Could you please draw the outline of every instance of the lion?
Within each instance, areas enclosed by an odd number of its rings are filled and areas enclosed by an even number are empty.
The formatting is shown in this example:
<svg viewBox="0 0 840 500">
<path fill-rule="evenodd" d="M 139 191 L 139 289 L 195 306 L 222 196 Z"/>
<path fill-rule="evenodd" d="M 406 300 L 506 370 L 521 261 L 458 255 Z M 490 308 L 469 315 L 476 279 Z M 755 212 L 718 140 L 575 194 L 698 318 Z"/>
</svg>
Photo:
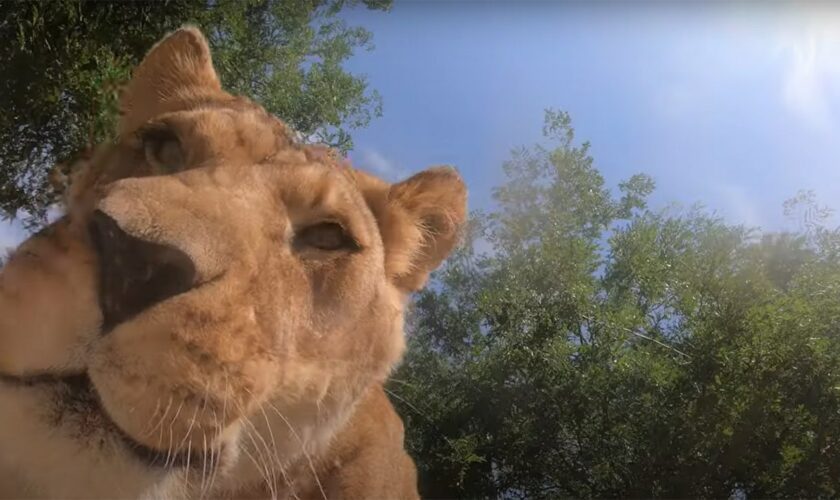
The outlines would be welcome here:
<svg viewBox="0 0 840 500">
<path fill-rule="evenodd" d="M 418 498 L 416 467 L 404 448 L 404 426 L 384 393 L 383 384 L 405 350 L 403 320 L 411 292 L 419 290 L 457 244 L 466 213 L 466 187 L 455 169 L 435 166 L 394 185 L 339 162 L 328 150 L 295 144 L 289 128 L 250 100 L 225 93 L 214 70 L 208 43 L 199 30 L 187 26 L 162 39 L 138 66 L 121 96 L 118 140 L 98 147 L 73 177 L 66 195 L 66 215 L 21 245 L 0 272 L 0 498 Z"/>
</svg>

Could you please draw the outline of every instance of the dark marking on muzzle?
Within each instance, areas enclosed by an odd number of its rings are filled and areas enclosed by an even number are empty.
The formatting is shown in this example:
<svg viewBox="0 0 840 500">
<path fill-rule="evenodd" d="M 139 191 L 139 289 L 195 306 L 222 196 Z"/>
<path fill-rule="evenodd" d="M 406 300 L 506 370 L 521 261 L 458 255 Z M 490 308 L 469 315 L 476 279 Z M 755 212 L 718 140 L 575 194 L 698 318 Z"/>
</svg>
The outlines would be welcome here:
<svg viewBox="0 0 840 500">
<path fill-rule="evenodd" d="M 57 405 L 52 414 L 46 415 L 54 426 L 68 426 L 64 432 L 72 431 L 77 433 L 73 436 L 83 441 L 90 441 L 90 429 L 83 429 L 81 424 L 94 425 L 99 430 L 105 430 L 118 439 L 134 458 L 148 467 L 159 468 L 175 468 L 188 467 L 200 470 L 209 467 L 217 467 L 223 448 L 216 446 L 210 448 L 204 447 L 200 450 L 181 448 L 174 450 L 155 449 L 140 443 L 116 424 L 106 412 L 96 391 L 87 373 L 82 372 L 73 374 L 55 373 L 42 373 L 23 375 L 11 375 L 0 373 L 0 384 L 21 388 L 39 388 L 50 390 Z"/>
<path fill-rule="evenodd" d="M 92 242 L 99 257 L 100 280 L 99 297 L 103 315 L 102 334 L 107 333 L 117 326 L 156 304 L 193 288 L 196 284 L 196 271 L 194 263 L 188 255 L 175 247 L 146 241 L 126 233 L 113 218 L 100 211 L 94 211 L 89 227 Z"/>
</svg>

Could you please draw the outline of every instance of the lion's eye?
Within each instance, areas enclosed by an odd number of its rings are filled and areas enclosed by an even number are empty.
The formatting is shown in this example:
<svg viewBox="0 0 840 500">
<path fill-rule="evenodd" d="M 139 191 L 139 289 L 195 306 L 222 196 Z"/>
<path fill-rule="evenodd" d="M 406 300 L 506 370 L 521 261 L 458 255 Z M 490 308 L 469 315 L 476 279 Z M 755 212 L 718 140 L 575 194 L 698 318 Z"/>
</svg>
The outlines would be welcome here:
<svg viewBox="0 0 840 500">
<path fill-rule="evenodd" d="M 358 244 L 345 230 L 340 224 L 333 222 L 322 222 L 305 228 L 298 232 L 295 238 L 295 245 L 301 248 L 313 248 L 326 251 L 347 250 L 359 250 Z"/>
<path fill-rule="evenodd" d="M 143 149 L 147 162 L 154 168 L 163 173 L 172 173 L 184 169 L 185 157 L 180 141 L 175 133 L 169 128 L 156 126 L 144 129 L 140 133 Z"/>
</svg>

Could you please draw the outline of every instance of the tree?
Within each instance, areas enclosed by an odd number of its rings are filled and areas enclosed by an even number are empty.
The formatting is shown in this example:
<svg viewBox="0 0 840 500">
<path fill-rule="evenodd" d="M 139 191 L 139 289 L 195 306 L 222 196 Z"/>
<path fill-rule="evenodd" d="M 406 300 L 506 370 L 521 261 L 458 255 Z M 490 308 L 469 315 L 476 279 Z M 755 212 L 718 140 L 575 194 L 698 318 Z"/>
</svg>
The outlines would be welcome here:
<svg viewBox="0 0 840 500">
<path fill-rule="evenodd" d="M 370 32 L 349 26 L 337 16 L 342 9 L 361 3 L 372 9 L 388 10 L 392 0 L 166 0 L 158 2 L 105 2 L 81 0 L 0 1 L 0 68 L 4 77 L 0 83 L 0 100 L 5 108 L 0 118 L 0 208 L 13 216 L 19 209 L 41 218 L 53 197 L 46 174 L 55 163 L 65 161 L 87 146 L 110 138 L 114 130 L 118 87 L 150 47 L 167 32 L 189 22 L 205 30 L 214 52 L 214 62 L 227 90 L 254 98 L 305 136 L 345 150 L 353 146 L 349 130 L 364 126 L 381 112 L 381 100 L 362 77 L 345 72 L 341 64 L 359 48 L 370 48 Z"/>
<path fill-rule="evenodd" d="M 620 184 L 617 196 L 606 187 L 586 144 L 577 144 L 568 114 L 549 110 L 544 133 L 553 145 L 517 149 L 504 167 L 508 181 L 495 191 L 497 209 L 475 217 L 464 248 L 436 276 L 436 285 L 416 297 L 407 357 L 388 388 L 406 422 L 407 442 L 418 463 L 423 496 L 531 498 L 586 497 L 831 497 L 840 491 L 840 231 L 811 226 L 809 234 L 762 235 L 746 227 L 730 225 L 698 208 L 651 211 L 644 201 L 654 188 L 651 178 L 639 174 Z M 477 254 L 474 243 L 482 239 L 492 250 Z"/>
</svg>

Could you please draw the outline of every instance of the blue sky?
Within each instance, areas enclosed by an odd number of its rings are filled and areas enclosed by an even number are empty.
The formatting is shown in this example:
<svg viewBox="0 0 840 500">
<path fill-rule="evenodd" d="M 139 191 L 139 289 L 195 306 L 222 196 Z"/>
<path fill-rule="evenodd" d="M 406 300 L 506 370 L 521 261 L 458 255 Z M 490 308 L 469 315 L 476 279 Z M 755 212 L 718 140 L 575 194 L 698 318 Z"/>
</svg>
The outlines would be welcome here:
<svg viewBox="0 0 840 500">
<path fill-rule="evenodd" d="M 571 112 L 579 138 L 591 141 L 593 157 L 611 186 L 638 171 L 653 175 L 659 187 L 652 200 L 653 207 L 701 202 L 730 220 L 775 230 L 786 226 L 781 203 L 801 189 L 814 189 L 821 203 L 840 206 L 840 9 L 821 4 L 669 2 L 409 2 L 397 2 L 388 15 L 357 8 L 346 16 L 349 22 L 363 25 L 374 33 L 375 50 L 355 56 L 348 68 L 365 75 L 384 98 L 384 116 L 356 134 L 355 164 L 396 177 L 434 163 L 452 163 L 462 171 L 471 189 L 472 207 L 489 207 L 491 187 L 502 181 L 500 166 L 514 146 L 540 141 L 543 109 L 551 106 Z"/>
<path fill-rule="evenodd" d="M 571 112 L 579 138 L 591 141 L 593 157 L 611 186 L 638 171 L 652 175 L 659 186 L 652 200 L 653 207 L 701 202 L 730 220 L 777 230 L 787 225 L 780 205 L 800 189 L 813 189 L 822 202 L 840 209 L 840 9 L 821 4 L 690 2 L 455 2 L 398 0 L 389 14 L 356 8 L 345 15 L 349 23 L 365 26 L 374 33 L 375 50 L 354 55 L 347 68 L 365 75 L 384 98 L 384 115 L 355 134 L 356 147 L 350 156 L 356 165 L 396 179 L 433 164 L 453 164 L 461 170 L 470 188 L 472 208 L 489 208 L 491 188 L 502 181 L 501 165 L 513 147 L 540 141 L 543 111 L 547 106 Z M 24 235 L 18 227 L 0 224 L 0 247 L 11 245 Z"/>
</svg>

